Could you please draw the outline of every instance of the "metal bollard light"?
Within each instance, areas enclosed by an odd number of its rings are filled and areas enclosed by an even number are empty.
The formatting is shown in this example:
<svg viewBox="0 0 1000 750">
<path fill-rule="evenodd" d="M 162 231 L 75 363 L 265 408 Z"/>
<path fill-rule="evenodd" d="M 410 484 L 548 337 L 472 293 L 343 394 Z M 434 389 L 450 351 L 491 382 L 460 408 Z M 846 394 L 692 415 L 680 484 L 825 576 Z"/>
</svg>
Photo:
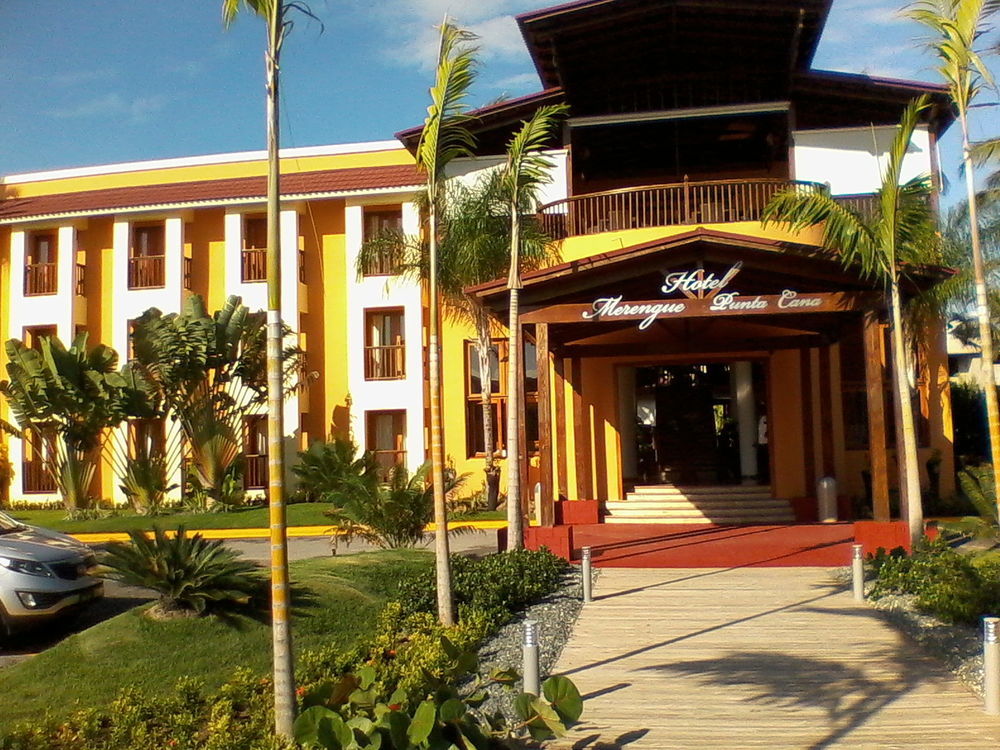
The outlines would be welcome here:
<svg viewBox="0 0 1000 750">
<path fill-rule="evenodd" d="M 864 581 L 863 545 L 855 543 L 852 547 L 852 577 L 854 600 L 861 603 L 865 600 Z"/>
<path fill-rule="evenodd" d="M 524 623 L 523 661 L 523 692 L 539 696 L 540 692 L 538 629 L 537 621 L 527 619 Z"/>
<path fill-rule="evenodd" d="M 984 671 L 983 677 L 984 709 L 987 714 L 1000 715 L 1000 617 L 983 617 L 984 635 L 984 661 L 983 665 Z"/>
<path fill-rule="evenodd" d="M 588 603 L 592 602 L 592 566 L 591 547 L 587 546 L 582 548 L 582 579 L 583 599 L 584 603 Z"/>
</svg>

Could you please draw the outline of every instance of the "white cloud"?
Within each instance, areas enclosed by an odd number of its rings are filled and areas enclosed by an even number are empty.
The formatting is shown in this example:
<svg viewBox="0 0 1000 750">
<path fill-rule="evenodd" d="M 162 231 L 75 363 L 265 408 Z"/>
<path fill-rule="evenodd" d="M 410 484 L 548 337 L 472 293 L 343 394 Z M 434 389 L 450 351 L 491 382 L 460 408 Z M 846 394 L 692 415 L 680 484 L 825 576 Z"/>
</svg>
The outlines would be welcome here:
<svg viewBox="0 0 1000 750">
<path fill-rule="evenodd" d="M 61 108 L 50 111 L 51 116 L 62 119 L 81 119 L 97 117 L 110 117 L 123 118 L 132 124 L 146 121 L 153 114 L 166 106 L 168 99 L 165 95 L 160 94 L 136 97 L 128 100 L 117 93 L 109 93 L 69 107 Z"/>
<path fill-rule="evenodd" d="M 490 84 L 492 88 L 502 90 L 513 90 L 518 91 L 526 89 L 537 90 L 539 83 L 538 75 L 532 71 L 531 73 L 521 73 L 505 77 L 495 81 Z"/>
<path fill-rule="evenodd" d="M 108 68 L 101 68 L 97 69 L 83 69 L 58 72 L 46 76 L 47 81 L 56 85 L 70 87 L 102 81 L 112 80 L 118 77 L 118 72 Z"/>
</svg>

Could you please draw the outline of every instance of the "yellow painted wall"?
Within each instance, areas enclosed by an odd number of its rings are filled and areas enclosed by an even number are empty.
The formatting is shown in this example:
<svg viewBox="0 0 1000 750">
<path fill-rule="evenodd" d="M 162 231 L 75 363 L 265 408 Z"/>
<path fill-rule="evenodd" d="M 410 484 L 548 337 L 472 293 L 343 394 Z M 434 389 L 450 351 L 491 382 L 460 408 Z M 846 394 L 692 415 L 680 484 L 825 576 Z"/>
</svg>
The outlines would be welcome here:
<svg viewBox="0 0 1000 750">
<path fill-rule="evenodd" d="M 220 207 L 195 211 L 184 225 L 185 252 L 192 260 L 192 280 L 191 291 L 195 294 L 202 295 L 210 312 L 218 309 L 225 303 L 225 230 L 224 226 L 225 212 Z"/>
</svg>

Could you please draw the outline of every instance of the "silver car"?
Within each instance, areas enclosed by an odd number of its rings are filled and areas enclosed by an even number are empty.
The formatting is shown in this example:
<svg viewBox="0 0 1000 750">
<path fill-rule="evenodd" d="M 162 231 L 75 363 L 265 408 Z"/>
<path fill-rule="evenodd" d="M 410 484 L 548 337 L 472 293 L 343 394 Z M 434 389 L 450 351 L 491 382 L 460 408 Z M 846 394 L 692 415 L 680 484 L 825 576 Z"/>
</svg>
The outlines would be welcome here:
<svg viewBox="0 0 1000 750">
<path fill-rule="evenodd" d="M 103 582 L 94 576 L 97 565 L 95 555 L 88 547 L 66 535 L 20 523 L 4 513 L 0 513 L 0 638 L 52 618 L 70 615 L 103 595 Z"/>
</svg>

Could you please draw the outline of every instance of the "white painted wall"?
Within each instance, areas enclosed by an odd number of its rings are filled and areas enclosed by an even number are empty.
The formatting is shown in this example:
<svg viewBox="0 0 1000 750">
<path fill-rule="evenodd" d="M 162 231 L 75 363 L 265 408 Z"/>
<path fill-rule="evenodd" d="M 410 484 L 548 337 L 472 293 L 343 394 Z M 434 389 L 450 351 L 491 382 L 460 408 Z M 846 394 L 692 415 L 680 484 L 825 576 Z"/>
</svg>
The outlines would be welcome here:
<svg viewBox="0 0 1000 750">
<path fill-rule="evenodd" d="M 568 196 L 568 176 L 567 171 L 568 151 L 563 149 L 545 152 L 553 164 L 550 171 L 551 181 L 541 187 L 539 198 L 539 206 L 558 200 L 562 200 Z M 446 169 L 446 175 L 450 178 L 459 178 L 464 184 L 472 184 L 488 170 L 504 163 L 504 158 L 497 156 L 456 159 L 451 162 Z"/>
<path fill-rule="evenodd" d="M 348 381 L 352 400 L 351 415 L 354 436 L 358 446 L 365 447 L 367 443 L 365 412 L 369 411 L 406 410 L 406 445 L 408 470 L 413 471 L 423 463 L 425 452 L 424 429 L 423 316 L 421 285 L 417 282 L 396 277 L 376 276 L 359 278 L 355 269 L 363 238 L 363 209 L 365 205 L 400 204 L 400 196 L 348 200 L 345 217 L 346 269 L 348 308 Z M 364 331 L 365 309 L 401 307 L 404 315 L 405 359 L 405 379 L 367 382 L 364 376 Z M 403 232 L 411 236 L 419 233 L 419 214 L 413 202 L 402 202 Z"/>
<path fill-rule="evenodd" d="M 11 261 L 10 286 L 9 327 L 5 338 L 23 339 L 25 327 L 56 325 L 57 335 L 64 344 L 69 346 L 73 340 L 75 324 L 85 307 L 78 303 L 75 293 L 75 275 L 77 228 L 73 225 L 63 225 L 55 228 L 57 236 L 57 294 L 26 296 L 24 292 L 25 267 L 30 231 L 52 231 L 53 227 L 40 226 L 29 230 L 18 230 L 11 233 L 10 257 Z M 59 494 L 23 494 L 23 473 L 21 467 L 25 455 L 22 441 L 12 438 L 9 443 L 10 461 L 14 464 L 15 473 L 10 490 L 12 499 L 40 502 L 59 501 Z"/>
<path fill-rule="evenodd" d="M 887 163 L 887 153 L 895 133 L 895 127 L 858 128 L 793 131 L 795 179 L 830 184 L 833 195 L 845 195 L 871 193 L 879 188 L 883 171 Z M 917 176 L 931 175 L 933 162 L 930 134 L 926 126 L 921 126 L 914 134 L 902 168 L 901 181 L 905 182 Z"/>
</svg>

